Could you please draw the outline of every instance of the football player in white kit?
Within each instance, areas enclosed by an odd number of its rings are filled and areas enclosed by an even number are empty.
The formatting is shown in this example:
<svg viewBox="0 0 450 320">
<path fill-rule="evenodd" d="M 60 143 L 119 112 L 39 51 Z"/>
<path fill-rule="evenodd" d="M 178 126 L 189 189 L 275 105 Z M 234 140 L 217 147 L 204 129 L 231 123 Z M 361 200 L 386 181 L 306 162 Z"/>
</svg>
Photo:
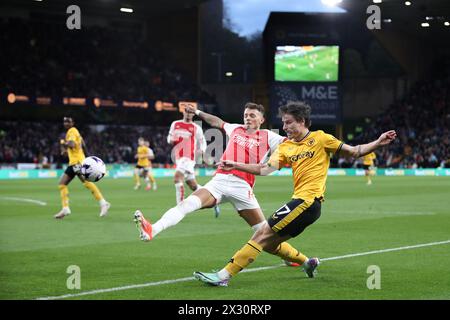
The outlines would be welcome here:
<svg viewBox="0 0 450 320">
<path fill-rule="evenodd" d="M 172 158 L 176 165 L 176 169 L 174 177 L 174 183 L 176 191 L 176 203 L 178 204 L 184 200 L 185 196 L 184 181 L 185 181 L 191 190 L 195 191 L 201 187 L 197 182 L 195 176 L 195 170 L 196 158 L 199 152 L 204 153 L 206 149 L 206 143 L 201 126 L 193 122 L 194 113 L 191 113 L 183 111 L 183 119 L 175 121 L 171 124 L 167 140 L 169 144 L 173 145 L 172 154 Z M 217 204 L 214 208 L 215 215 L 217 218 L 220 213 L 220 208 Z"/>
<path fill-rule="evenodd" d="M 172 154 L 172 158 L 176 165 L 176 171 L 174 177 L 174 183 L 176 191 L 176 203 L 178 204 L 184 200 L 184 180 L 191 190 L 195 191 L 200 187 L 195 178 L 195 172 L 196 156 L 199 151 L 203 153 L 206 149 L 206 141 L 205 141 L 202 128 L 197 124 L 193 122 L 193 113 L 183 112 L 183 119 L 175 121 L 171 124 L 167 140 L 169 144 L 173 145 Z"/>
</svg>

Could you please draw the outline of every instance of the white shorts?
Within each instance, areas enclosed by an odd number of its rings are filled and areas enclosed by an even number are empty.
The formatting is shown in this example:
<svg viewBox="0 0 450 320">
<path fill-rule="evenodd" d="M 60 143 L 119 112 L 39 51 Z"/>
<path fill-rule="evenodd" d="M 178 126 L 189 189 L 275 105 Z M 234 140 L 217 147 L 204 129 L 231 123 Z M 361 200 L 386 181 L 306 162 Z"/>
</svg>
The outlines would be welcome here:
<svg viewBox="0 0 450 320">
<path fill-rule="evenodd" d="M 184 174 L 185 178 L 187 181 L 195 179 L 195 161 L 190 159 L 186 157 L 183 157 L 176 160 L 176 171 L 178 171 Z"/>
<path fill-rule="evenodd" d="M 255 209 L 260 208 L 259 204 L 253 193 L 253 190 L 248 183 L 244 180 L 231 174 L 217 174 L 207 183 L 202 187 L 205 188 L 210 192 L 217 201 L 217 203 L 230 202 L 238 212 L 245 209 Z"/>
</svg>

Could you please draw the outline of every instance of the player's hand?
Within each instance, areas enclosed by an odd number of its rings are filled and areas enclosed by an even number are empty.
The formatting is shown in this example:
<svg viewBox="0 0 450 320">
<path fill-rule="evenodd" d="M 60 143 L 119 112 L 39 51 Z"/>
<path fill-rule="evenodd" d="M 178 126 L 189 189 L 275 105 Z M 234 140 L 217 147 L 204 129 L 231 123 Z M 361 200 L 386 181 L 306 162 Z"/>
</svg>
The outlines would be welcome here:
<svg viewBox="0 0 450 320">
<path fill-rule="evenodd" d="M 382 133 L 378 139 L 378 143 L 381 147 L 382 146 L 386 145 L 392 142 L 397 136 L 395 130 L 392 130 Z"/>
<path fill-rule="evenodd" d="M 235 169 L 236 162 L 228 160 L 221 160 L 220 162 L 216 164 L 216 166 L 223 170 L 228 171 Z"/>
<path fill-rule="evenodd" d="M 191 114 L 195 114 L 195 110 L 196 110 L 194 107 L 189 104 L 187 106 L 186 104 L 185 111 L 186 112 Z"/>
</svg>

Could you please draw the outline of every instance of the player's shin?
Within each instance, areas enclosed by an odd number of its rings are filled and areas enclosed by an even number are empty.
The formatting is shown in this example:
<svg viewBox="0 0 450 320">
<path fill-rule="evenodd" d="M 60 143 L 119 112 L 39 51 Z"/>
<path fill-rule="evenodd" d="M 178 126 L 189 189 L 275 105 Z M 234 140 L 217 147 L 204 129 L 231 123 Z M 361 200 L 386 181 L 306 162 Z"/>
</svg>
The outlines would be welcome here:
<svg viewBox="0 0 450 320">
<path fill-rule="evenodd" d="M 63 208 L 68 208 L 69 206 L 69 193 L 67 185 L 62 185 L 62 184 L 58 186 L 60 193 L 62 205 Z"/>
<path fill-rule="evenodd" d="M 282 242 L 277 248 L 273 254 L 274 254 L 282 258 L 283 260 L 297 263 L 301 265 L 308 260 L 308 258 L 296 249 L 286 242 Z"/>
<path fill-rule="evenodd" d="M 176 194 L 176 198 L 177 204 L 181 203 L 184 199 L 184 186 L 183 182 L 178 182 L 176 183 L 175 184 Z"/>
<path fill-rule="evenodd" d="M 139 174 L 136 170 L 134 174 L 135 185 L 140 185 L 140 181 Z"/>
<path fill-rule="evenodd" d="M 238 251 L 235 254 L 231 259 L 229 263 L 224 268 L 230 276 L 234 276 L 245 268 L 251 263 L 258 257 L 262 250 L 262 246 L 256 242 L 251 240 L 246 244 Z M 223 270 L 219 271 L 219 276 L 223 275 Z"/>
<path fill-rule="evenodd" d="M 181 202 L 176 206 L 168 210 L 152 227 L 152 237 L 155 237 L 159 232 L 177 224 L 188 214 L 197 210 L 202 207 L 202 203 L 199 197 L 191 194 L 188 198 Z"/>
</svg>

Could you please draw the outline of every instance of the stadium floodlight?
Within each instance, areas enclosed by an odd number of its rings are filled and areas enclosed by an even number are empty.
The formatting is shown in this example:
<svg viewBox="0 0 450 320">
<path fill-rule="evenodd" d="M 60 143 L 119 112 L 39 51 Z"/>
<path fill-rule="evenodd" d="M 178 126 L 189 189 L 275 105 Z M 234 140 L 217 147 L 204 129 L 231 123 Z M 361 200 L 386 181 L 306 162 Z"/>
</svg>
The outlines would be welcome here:
<svg viewBox="0 0 450 320">
<path fill-rule="evenodd" d="M 378 3 L 382 3 L 382 0 L 373 0 L 373 3 L 377 4 Z"/>
<path fill-rule="evenodd" d="M 446 26 L 450 26 L 450 22 L 449 21 L 445 21 L 444 24 Z"/>
<path fill-rule="evenodd" d="M 224 74 L 228 77 L 232 77 L 233 75 L 233 73 L 231 72 L 227 72 Z"/>
<path fill-rule="evenodd" d="M 392 21 L 393 20 L 389 18 L 387 19 L 383 19 L 383 22 L 387 23 L 391 23 Z"/>
<path fill-rule="evenodd" d="M 124 7 L 120 8 L 121 13 L 122 12 L 129 13 L 133 13 L 133 9 L 131 8 L 127 8 Z"/>
<path fill-rule="evenodd" d="M 333 7 L 342 2 L 342 0 L 321 0 L 322 3 L 327 6 Z"/>
<path fill-rule="evenodd" d="M 420 26 L 425 27 L 429 27 L 430 26 L 428 22 L 424 22 L 420 24 L 422 25 Z"/>
<path fill-rule="evenodd" d="M 426 16 L 425 20 L 426 18 L 427 22 L 428 20 L 432 20 L 435 19 L 431 16 Z"/>
<path fill-rule="evenodd" d="M 409 1 L 405 1 L 405 5 L 407 6 L 411 6 L 409 5 L 413 4 Z"/>
</svg>

